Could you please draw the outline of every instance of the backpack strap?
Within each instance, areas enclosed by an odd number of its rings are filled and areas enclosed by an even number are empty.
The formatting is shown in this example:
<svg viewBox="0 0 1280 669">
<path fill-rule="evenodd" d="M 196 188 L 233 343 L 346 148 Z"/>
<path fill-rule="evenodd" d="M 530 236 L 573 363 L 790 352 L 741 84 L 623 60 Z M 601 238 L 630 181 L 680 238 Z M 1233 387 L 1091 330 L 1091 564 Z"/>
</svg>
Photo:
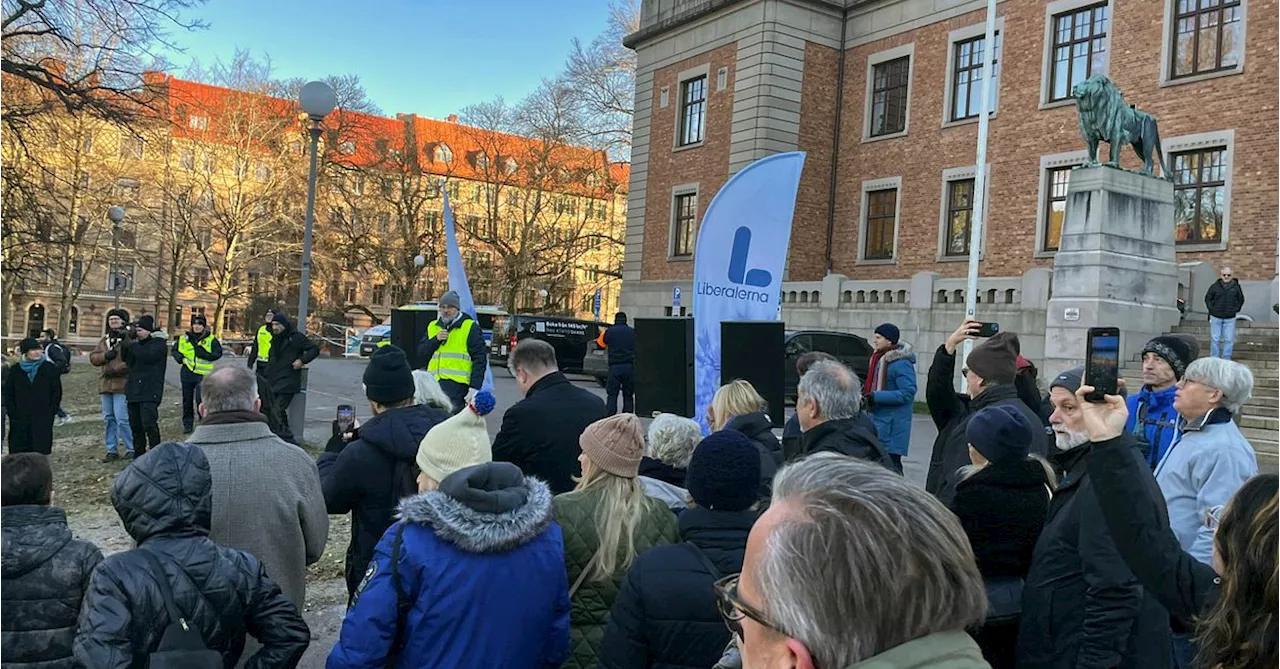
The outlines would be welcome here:
<svg viewBox="0 0 1280 669">
<path fill-rule="evenodd" d="M 160 561 L 153 553 L 145 549 L 138 550 L 150 564 L 151 569 L 161 591 L 170 620 L 170 624 L 179 623 L 184 630 L 190 630 L 185 617 L 177 606 L 173 596 L 171 585 Z"/>
<path fill-rule="evenodd" d="M 569 590 L 569 596 L 571 599 L 586 579 L 587 575 L 597 562 L 600 554 L 598 549 L 597 551 L 591 558 Z"/>
<path fill-rule="evenodd" d="M 693 550 L 692 551 L 702 564 L 712 575 L 714 579 L 719 580 L 722 576 L 721 571 L 715 566 L 698 546 L 690 541 L 687 541 L 682 544 Z"/>
</svg>

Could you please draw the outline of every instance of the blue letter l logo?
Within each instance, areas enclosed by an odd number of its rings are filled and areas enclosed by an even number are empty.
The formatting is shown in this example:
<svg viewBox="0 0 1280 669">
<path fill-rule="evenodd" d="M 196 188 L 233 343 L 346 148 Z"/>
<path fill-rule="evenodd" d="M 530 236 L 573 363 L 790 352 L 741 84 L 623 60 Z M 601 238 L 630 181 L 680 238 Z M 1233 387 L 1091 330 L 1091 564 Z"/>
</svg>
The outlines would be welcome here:
<svg viewBox="0 0 1280 669">
<path fill-rule="evenodd" d="M 759 287 L 766 287 L 771 283 L 772 277 L 768 271 L 761 269 L 755 269 L 747 270 L 747 262 L 751 239 L 751 230 L 745 226 L 740 226 L 735 232 L 728 271 L 728 277 L 731 282 L 740 285 L 744 284 Z"/>
</svg>

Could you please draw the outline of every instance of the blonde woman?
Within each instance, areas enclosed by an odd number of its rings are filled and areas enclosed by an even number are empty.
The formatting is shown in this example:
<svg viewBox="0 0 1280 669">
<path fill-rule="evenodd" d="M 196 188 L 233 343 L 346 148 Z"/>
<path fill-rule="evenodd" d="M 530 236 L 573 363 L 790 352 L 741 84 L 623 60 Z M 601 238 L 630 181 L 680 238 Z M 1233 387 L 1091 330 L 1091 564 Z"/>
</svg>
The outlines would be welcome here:
<svg viewBox="0 0 1280 669">
<path fill-rule="evenodd" d="M 776 469 L 776 465 L 782 463 L 782 444 L 773 433 L 772 420 L 767 413 L 768 406 L 766 402 L 749 382 L 739 379 L 719 387 L 708 410 L 708 423 L 713 431 L 728 429 L 736 430 L 754 441 L 772 457 L 775 465 L 770 470 Z"/>
<path fill-rule="evenodd" d="M 617 595 L 619 584 L 637 554 L 651 547 L 679 541 L 676 518 L 664 503 L 647 495 L 637 476 L 644 449 L 644 434 L 639 420 L 634 414 L 619 414 L 591 423 L 580 436 L 582 476 L 573 491 L 556 496 L 553 501 L 554 515 L 563 532 L 566 564 L 572 604 L 571 625 L 571 654 L 563 666 L 567 669 L 586 669 L 597 664 L 596 648 L 600 647 L 611 608 Z"/>
</svg>

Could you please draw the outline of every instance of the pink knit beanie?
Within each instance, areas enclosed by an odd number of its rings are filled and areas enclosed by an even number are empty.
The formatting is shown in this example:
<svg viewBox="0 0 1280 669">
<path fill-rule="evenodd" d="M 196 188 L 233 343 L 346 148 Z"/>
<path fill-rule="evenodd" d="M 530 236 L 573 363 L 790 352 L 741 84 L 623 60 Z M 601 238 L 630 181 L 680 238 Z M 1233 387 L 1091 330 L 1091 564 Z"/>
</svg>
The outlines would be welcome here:
<svg viewBox="0 0 1280 669">
<path fill-rule="evenodd" d="M 584 431 L 580 438 L 580 445 L 583 452 L 597 467 L 615 475 L 626 478 L 636 478 L 644 450 L 644 435 L 640 421 L 634 414 L 622 413 L 591 423 Z"/>
</svg>

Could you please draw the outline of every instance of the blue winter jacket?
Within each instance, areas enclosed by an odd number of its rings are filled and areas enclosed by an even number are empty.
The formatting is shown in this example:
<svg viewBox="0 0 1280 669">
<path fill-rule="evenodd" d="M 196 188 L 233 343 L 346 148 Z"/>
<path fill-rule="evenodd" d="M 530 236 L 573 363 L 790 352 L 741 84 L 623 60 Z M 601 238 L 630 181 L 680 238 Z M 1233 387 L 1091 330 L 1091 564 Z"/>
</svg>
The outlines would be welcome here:
<svg viewBox="0 0 1280 669">
<path fill-rule="evenodd" d="M 1207 526 L 1205 520 L 1209 510 L 1225 505 L 1245 481 L 1258 473 L 1256 456 L 1252 447 L 1233 421 L 1231 413 L 1224 409 L 1218 409 L 1196 420 L 1182 423 L 1178 435 L 1155 471 L 1155 477 L 1166 502 L 1170 527 L 1184 551 L 1205 564 L 1212 564 L 1213 538 L 1215 530 Z"/>
<path fill-rule="evenodd" d="M 550 490 L 544 482 L 526 477 L 511 463 L 489 463 L 457 471 L 441 482 L 439 490 L 404 499 L 400 506 L 401 520 L 389 528 L 378 545 L 358 595 L 343 624 L 338 642 L 327 659 L 326 669 L 434 668 L 499 667 L 510 669 L 541 669 L 560 666 L 569 654 L 570 605 L 561 530 L 552 519 Z M 413 602 L 404 619 L 404 648 L 395 664 L 387 664 L 397 629 L 397 599 L 391 567 L 396 532 L 404 525 L 399 561 L 401 594 Z"/>
<path fill-rule="evenodd" d="M 1127 399 L 1129 416 L 1125 431 L 1134 435 L 1146 444 L 1144 452 L 1149 466 L 1154 469 L 1164 455 L 1173 441 L 1179 417 L 1173 406 L 1176 387 L 1172 386 L 1161 391 L 1152 391 L 1149 386 L 1144 386 L 1141 390 Z"/>
<path fill-rule="evenodd" d="M 876 388 L 867 389 L 874 400 L 870 411 L 879 439 L 889 454 L 908 455 L 915 397 L 917 388 L 915 364 L 916 358 L 911 346 L 906 343 L 899 343 L 896 347 L 883 354 L 878 361 Z"/>
</svg>

